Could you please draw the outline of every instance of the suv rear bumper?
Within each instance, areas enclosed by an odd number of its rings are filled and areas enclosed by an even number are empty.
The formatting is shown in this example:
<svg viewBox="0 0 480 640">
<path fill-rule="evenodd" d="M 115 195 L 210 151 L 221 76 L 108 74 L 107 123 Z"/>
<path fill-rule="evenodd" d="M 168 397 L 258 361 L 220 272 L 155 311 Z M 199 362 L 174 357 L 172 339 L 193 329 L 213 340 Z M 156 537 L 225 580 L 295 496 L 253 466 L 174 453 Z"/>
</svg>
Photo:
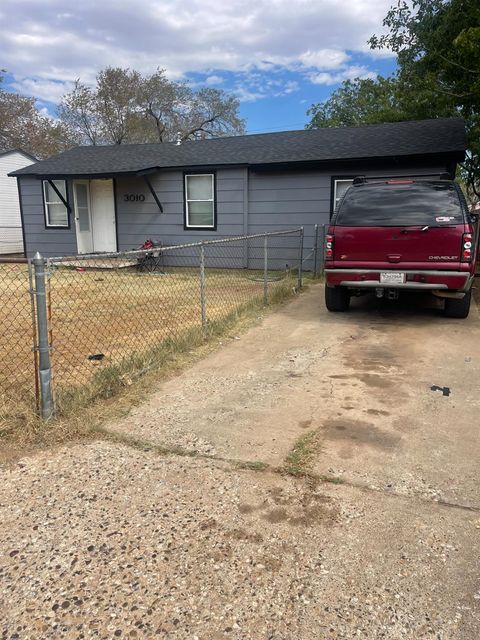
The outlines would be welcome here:
<svg viewBox="0 0 480 640">
<path fill-rule="evenodd" d="M 388 271 L 388 269 L 330 269 L 326 268 L 325 272 L 327 285 L 334 286 L 343 286 L 353 288 L 386 288 L 420 290 L 444 290 L 467 291 L 471 285 L 473 278 L 472 274 L 466 271 L 407 270 L 398 269 L 398 271 L 407 274 L 405 283 L 391 284 L 380 283 L 380 274 Z"/>
</svg>

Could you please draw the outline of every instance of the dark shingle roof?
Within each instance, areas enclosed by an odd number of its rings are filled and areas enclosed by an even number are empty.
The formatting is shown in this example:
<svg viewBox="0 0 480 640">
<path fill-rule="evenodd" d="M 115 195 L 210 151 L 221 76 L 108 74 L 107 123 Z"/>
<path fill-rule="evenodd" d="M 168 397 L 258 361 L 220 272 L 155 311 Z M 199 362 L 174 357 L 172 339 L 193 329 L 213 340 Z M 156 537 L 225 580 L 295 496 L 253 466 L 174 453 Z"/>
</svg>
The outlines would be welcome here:
<svg viewBox="0 0 480 640">
<path fill-rule="evenodd" d="M 139 144 L 108 146 L 85 146 L 72 149 L 12 173 L 12 175 L 67 176 L 133 173 L 152 168 L 170 168 L 221 165 L 256 165 L 386 157 L 414 156 L 442 153 L 462 154 L 465 150 L 465 126 L 463 120 L 455 118 L 446 118 L 341 128 L 330 128 L 228 137 L 186 142 L 179 145 L 172 143 Z"/>
</svg>

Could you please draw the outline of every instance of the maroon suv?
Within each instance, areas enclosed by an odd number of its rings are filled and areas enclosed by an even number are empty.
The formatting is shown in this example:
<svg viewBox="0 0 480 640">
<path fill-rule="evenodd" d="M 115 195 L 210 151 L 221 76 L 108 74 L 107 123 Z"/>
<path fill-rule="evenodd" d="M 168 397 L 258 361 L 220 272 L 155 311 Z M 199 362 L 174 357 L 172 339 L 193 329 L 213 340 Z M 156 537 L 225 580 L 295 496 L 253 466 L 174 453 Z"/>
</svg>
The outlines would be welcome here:
<svg viewBox="0 0 480 640">
<path fill-rule="evenodd" d="M 385 181 L 368 182 L 363 178 L 356 178 L 340 203 L 330 223 L 325 242 L 326 306 L 331 311 L 347 311 L 351 296 L 373 291 L 380 298 L 396 299 L 402 290 L 427 291 L 445 300 L 445 314 L 450 317 L 466 318 L 469 312 L 477 251 L 476 220 L 469 214 L 465 200 L 459 186 L 450 179 L 428 180 L 393 179 Z"/>
</svg>

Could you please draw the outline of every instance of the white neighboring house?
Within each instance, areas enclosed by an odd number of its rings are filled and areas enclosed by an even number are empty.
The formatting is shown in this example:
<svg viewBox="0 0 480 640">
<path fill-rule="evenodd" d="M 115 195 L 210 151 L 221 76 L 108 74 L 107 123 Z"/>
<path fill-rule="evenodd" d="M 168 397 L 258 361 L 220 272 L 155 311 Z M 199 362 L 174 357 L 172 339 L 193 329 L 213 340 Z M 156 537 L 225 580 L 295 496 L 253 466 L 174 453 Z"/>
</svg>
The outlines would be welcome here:
<svg viewBox="0 0 480 640">
<path fill-rule="evenodd" d="M 7 176 L 9 172 L 28 166 L 36 162 L 36 158 L 21 150 L 17 149 L 0 153 L 0 254 L 24 253 L 23 240 L 22 224 L 17 183 L 16 178 Z"/>
</svg>

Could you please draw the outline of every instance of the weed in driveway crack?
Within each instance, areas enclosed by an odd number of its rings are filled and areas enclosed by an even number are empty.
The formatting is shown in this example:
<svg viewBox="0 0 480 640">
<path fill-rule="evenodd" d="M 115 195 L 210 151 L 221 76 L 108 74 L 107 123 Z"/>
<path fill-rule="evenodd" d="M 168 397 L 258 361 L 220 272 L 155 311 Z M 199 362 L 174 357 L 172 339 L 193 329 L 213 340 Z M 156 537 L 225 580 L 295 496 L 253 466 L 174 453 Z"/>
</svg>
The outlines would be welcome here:
<svg viewBox="0 0 480 640">
<path fill-rule="evenodd" d="M 286 474 L 311 480 L 315 482 L 321 481 L 336 484 L 344 484 L 344 479 L 335 476 L 319 475 L 310 471 L 314 456 L 320 445 L 319 430 L 312 431 L 299 438 L 282 466 L 274 467 L 262 461 L 248 461 L 219 456 L 215 454 L 208 454 L 175 446 L 165 446 L 132 436 L 111 431 L 100 426 L 95 428 L 95 432 L 106 440 L 134 448 L 140 451 L 150 451 L 158 455 L 186 457 L 210 460 L 230 464 L 236 469 L 258 472 L 264 472 L 268 471 L 282 475 Z"/>
<path fill-rule="evenodd" d="M 259 461 L 235 461 L 234 464 L 237 469 L 245 469 L 255 471 L 264 471 L 269 468 L 267 464 L 263 462 Z"/>
<path fill-rule="evenodd" d="M 124 434 L 113 432 L 100 426 L 95 428 L 96 433 L 101 436 L 106 440 L 128 446 L 141 451 L 150 451 L 160 455 L 166 456 L 171 455 L 175 456 L 197 458 L 229 463 L 238 469 L 242 469 L 254 471 L 264 471 L 270 468 L 268 464 L 261 461 L 244 461 L 216 455 L 203 453 L 193 450 L 177 446 L 165 446 L 153 443 L 149 441 Z"/>
<path fill-rule="evenodd" d="M 311 470 L 314 460 L 316 454 L 319 450 L 321 445 L 321 438 L 320 431 L 316 429 L 300 436 L 296 441 L 293 447 L 287 456 L 283 467 L 284 471 L 290 475 L 297 476 L 303 476 L 308 474 Z"/>
<path fill-rule="evenodd" d="M 419 497 L 406 496 L 402 494 L 375 488 L 359 482 L 353 482 L 337 476 L 318 474 L 311 470 L 316 453 L 320 450 L 321 440 L 319 430 L 310 431 L 299 438 L 290 452 L 287 456 L 283 465 L 279 467 L 273 467 L 261 461 L 245 461 L 201 453 L 179 447 L 167 447 L 137 438 L 112 432 L 102 427 L 96 427 L 95 432 L 106 440 L 134 448 L 141 451 L 150 451 L 159 455 L 197 458 L 226 463 L 239 470 L 253 471 L 259 473 L 268 472 L 283 475 L 287 474 L 314 484 L 321 482 L 347 486 L 362 491 L 370 493 L 383 493 L 393 498 L 415 500 L 425 504 L 434 504 L 444 508 L 453 508 L 473 512 L 480 512 L 480 507 L 472 505 L 457 504 L 439 500 L 433 500 Z"/>
</svg>

